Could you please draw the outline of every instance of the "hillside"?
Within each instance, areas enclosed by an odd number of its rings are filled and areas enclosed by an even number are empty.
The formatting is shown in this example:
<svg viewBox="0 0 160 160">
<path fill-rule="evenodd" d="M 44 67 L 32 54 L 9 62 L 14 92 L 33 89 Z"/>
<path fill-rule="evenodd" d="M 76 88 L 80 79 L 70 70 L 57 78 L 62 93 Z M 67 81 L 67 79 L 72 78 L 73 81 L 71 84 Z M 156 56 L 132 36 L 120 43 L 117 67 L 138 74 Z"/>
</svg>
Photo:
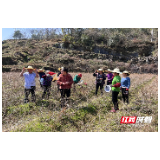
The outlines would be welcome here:
<svg viewBox="0 0 160 160">
<path fill-rule="evenodd" d="M 107 46 L 106 44 L 97 44 L 90 48 L 87 46 L 82 46 L 77 44 L 73 45 L 71 42 L 61 39 L 41 40 L 24 39 L 20 40 L 7 40 L 2 42 L 2 126 L 2 130 L 8 132 L 16 131 L 27 132 L 55 132 L 59 131 L 64 132 L 133 132 L 158 132 L 158 76 L 155 74 L 158 74 L 158 42 L 141 41 L 137 40 L 126 43 Z M 23 104 L 24 94 L 24 78 L 19 78 L 19 73 L 23 67 L 27 67 L 29 64 L 38 69 L 42 68 L 57 72 L 59 67 L 64 66 L 68 67 L 73 78 L 77 72 L 82 72 L 84 81 L 88 85 L 76 86 L 76 92 L 71 91 L 71 96 L 69 102 L 69 107 L 66 109 L 61 109 L 60 104 L 60 93 L 57 93 L 57 86 L 56 82 L 52 82 L 51 95 L 49 100 L 42 100 L 42 90 L 40 87 L 38 78 L 36 81 L 36 103 Z M 95 94 L 95 79 L 92 74 L 94 70 L 101 68 L 106 69 L 108 68 L 113 69 L 118 66 L 122 72 L 125 69 L 132 73 L 130 76 L 131 80 L 130 97 L 130 101 L 129 105 L 123 105 L 121 92 L 118 97 L 119 105 L 120 110 L 116 114 L 110 113 L 110 109 L 113 107 L 111 93 L 104 93 L 102 97 L 99 93 L 97 97 Z M 136 116 L 143 117 L 152 116 L 152 123 L 135 126 L 133 125 L 121 125 L 120 120 L 122 116 Z"/>
<path fill-rule="evenodd" d="M 90 48 L 78 45 L 72 45 L 72 43 L 64 41 L 61 39 L 43 40 L 39 40 L 25 39 L 23 40 L 7 40 L 2 42 L 2 71 L 4 72 L 15 71 L 19 71 L 25 66 L 31 65 L 39 69 L 40 68 L 49 69 L 53 71 L 57 71 L 60 66 L 67 66 L 71 72 L 92 72 L 98 68 L 104 68 L 104 69 L 108 68 L 112 69 L 118 66 L 122 70 L 126 69 L 133 73 L 158 73 L 158 42 L 153 43 L 148 41 L 144 42 L 140 41 L 133 41 L 129 43 L 108 46 L 101 44 L 94 45 L 94 47 Z"/>
</svg>

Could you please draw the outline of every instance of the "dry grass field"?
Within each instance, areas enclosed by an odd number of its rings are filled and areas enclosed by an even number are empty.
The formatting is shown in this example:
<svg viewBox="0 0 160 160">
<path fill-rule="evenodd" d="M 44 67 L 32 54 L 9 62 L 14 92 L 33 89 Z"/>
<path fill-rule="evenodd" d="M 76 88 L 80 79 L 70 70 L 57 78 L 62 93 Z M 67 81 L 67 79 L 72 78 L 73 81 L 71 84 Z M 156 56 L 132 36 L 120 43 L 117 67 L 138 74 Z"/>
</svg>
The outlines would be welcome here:
<svg viewBox="0 0 160 160">
<path fill-rule="evenodd" d="M 36 79 L 36 103 L 29 102 L 28 104 L 23 104 L 24 94 L 24 77 L 19 78 L 19 73 L 9 72 L 7 73 L 2 73 L 2 130 L 8 132 L 78 132 L 158 132 L 158 76 L 153 74 L 131 74 L 130 76 L 131 80 L 130 95 L 129 99 L 130 101 L 129 105 L 123 104 L 122 99 L 121 92 L 118 97 L 119 105 L 120 110 L 116 113 L 110 113 L 110 110 L 113 105 L 111 99 L 111 93 L 107 93 L 104 91 L 101 97 L 100 91 L 96 97 L 95 94 L 95 77 L 90 73 L 83 73 L 82 80 L 88 84 L 86 85 L 76 86 L 76 92 L 72 91 L 71 96 L 69 102 L 69 106 L 67 109 L 61 110 L 60 103 L 60 93 L 57 93 L 57 86 L 56 82 L 52 82 L 51 94 L 49 100 L 42 100 L 42 90 L 39 83 L 39 78 Z M 151 124 L 145 124 L 137 126 L 124 124 L 120 124 L 120 120 L 122 116 L 137 116 L 141 117 L 152 116 L 152 120 Z M 71 73 L 72 76 L 76 75 L 76 73 Z"/>
</svg>

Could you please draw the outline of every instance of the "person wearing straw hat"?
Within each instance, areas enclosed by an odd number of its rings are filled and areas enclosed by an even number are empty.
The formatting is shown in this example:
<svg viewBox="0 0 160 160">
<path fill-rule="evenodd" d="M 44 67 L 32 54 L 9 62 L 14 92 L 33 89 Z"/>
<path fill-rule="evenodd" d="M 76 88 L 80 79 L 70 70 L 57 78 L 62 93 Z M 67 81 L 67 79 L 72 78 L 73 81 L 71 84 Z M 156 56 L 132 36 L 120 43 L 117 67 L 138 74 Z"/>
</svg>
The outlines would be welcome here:
<svg viewBox="0 0 160 160">
<path fill-rule="evenodd" d="M 45 75 L 45 71 L 43 69 L 39 69 L 38 72 L 39 76 L 40 80 L 39 78 L 40 84 L 41 88 L 42 87 L 41 80 L 42 76 Z"/>
<path fill-rule="evenodd" d="M 58 67 L 59 73 L 57 74 L 58 78 L 59 76 L 62 72 L 62 69 L 65 67 L 60 67 L 59 69 Z"/>
<path fill-rule="evenodd" d="M 58 73 L 56 78 L 58 81 L 58 78 L 62 72 L 62 69 L 65 67 L 60 67 L 59 69 L 58 67 L 59 73 Z M 57 83 L 57 87 L 58 91 L 60 91 L 59 87 L 61 86 L 58 84 Z"/>
<path fill-rule="evenodd" d="M 108 72 L 107 77 L 107 85 L 108 85 L 112 84 L 113 76 L 113 75 L 110 69 L 108 69 L 107 72 Z"/>
<path fill-rule="evenodd" d="M 99 69 L 97 74 L 97 69 L 93 74 L 94 77 L 95 75 L 96 79 L 96 90 L 95 94 L 97 95 L 97 93 L 100 86 L 101 94 L 103 94 L 103 85 L 105 84 L 106 76 L 103 72 L 103 70 L 101 69 Z"/>
<path fill-rule="evenodd" d="M 31 92 L 31 97 L 33 102 L 35 102 L 36 98 L 35 95 L 35 91 L 36 87 L 35 78 L 38 78 L 38 74 L 36 69 L 35 68 L 34 70 L 32 66 L 28 66 L 28 68 L 23 68 L 22 72 L 20 73 L 20 77 L 24 77 L 25 81 L 25 86 L 24 84 L 25 90 L 25 96 L 24 103 L 30 102 L 29 101 L 28 97 Z M 29 70 L 27 71 L 29 72 L 25 72 L 25 69 Z M 34 74 L 33 69 L 35 72 Z"/>
<path fill-rule="evenodd" d="M 118 103 L 118 95 L 120 91 L 121 81 L 121 77 L 118 75 L 121 73 L 118 68 L 116 68 L 112 71 L 114 76 L 111 87 L 112 87 L 112 101 L 114 105 L 114 108 L 112 108 L 111 112 L 115 112 L 114 113 L 118 110 L 119 110 Z"/>
<path fill-rule="evenodd" d="M 129 94 L 130 82 L 130 78 L 128 76 L 131 74 L 127 71 L 124 71 L 122 72 L 123 76 L 121 80 L 121 83 L 122 97 L 124 104 L 126 100 L 127 104 L 129 103 Z"/>
</svg>

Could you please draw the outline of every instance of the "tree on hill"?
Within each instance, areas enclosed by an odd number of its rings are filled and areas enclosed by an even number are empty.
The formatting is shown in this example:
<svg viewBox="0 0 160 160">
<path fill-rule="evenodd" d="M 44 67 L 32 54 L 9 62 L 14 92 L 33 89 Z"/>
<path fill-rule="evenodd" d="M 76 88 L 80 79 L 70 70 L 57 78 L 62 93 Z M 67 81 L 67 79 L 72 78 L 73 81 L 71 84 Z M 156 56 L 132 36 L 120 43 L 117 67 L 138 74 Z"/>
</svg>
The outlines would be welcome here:
<svg viewBox="0 0 160 160">
<path fill-rule="evenodd" d="M 13 38 L 17 39 L 21 39 L 23 36 L 23 34 L 19 31 L 21 30 L 18 30 L 14 32 Z"/>
</svg>

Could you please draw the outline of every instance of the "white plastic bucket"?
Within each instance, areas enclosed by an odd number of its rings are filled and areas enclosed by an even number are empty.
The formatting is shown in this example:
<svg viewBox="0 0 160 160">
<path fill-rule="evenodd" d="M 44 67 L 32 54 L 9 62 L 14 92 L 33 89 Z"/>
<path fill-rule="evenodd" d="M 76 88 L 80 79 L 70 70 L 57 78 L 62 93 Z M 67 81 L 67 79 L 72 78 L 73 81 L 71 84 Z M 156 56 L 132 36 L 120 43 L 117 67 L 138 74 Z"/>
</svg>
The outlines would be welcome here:
<svg viewBox="0 0 160 160">
<path fill-rule="evenodd" d="M 106 85 L 104 88 L 105 92 L 110 92 L 111 90 L 111 86 L 110 85 Z"/>
</svg>

